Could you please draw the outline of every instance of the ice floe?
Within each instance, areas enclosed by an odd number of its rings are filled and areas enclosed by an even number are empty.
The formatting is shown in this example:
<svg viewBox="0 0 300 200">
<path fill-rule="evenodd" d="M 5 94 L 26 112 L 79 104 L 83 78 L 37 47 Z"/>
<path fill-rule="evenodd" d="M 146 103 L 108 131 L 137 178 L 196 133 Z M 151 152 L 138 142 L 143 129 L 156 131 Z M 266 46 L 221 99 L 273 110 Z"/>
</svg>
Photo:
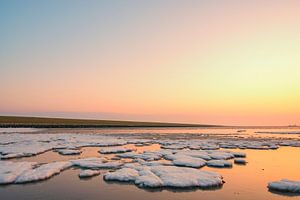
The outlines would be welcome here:
<svg viewBox="0 0 300 200">
<path fill-rule="evenodd" d="M 123 162 L 119 161 L 109 161 L 103 158 L 92 157 L 90 158 L 85 158 L 71 161 L 74 166 L 77 166 L 82 168 L 93 169 L 110 168 L 117 168 L 122 166 L 123 164 Z"/>
<path fill-rule="evenodd" d="M 96 170 L 92 170 L 86 169 L 88 170 L 81 170 L 78 176 L 81 178 L 87 178 L 99 175 L 100 173 L 100 171 Z"/>
<path fill-rule="evenodd" d="M 175 155 L 169 156 L 167 157 L 170 159 L 171 159 L 173 164 L 177 166 L 182 166 L 198 168 L 203 167 L 206 163 L 205 159 L 193 157 L 184 155 L 176 154 Z"/>
<path fill-rule="evenodd" d="M 28 169 L 18 176 L 16 180 L 15 179 L 15 183 L 24 183 L 38 181 L 47 179 L 51 177 L 72 166 L 72 164 L 73 163 L 65 161 L 67 162 L 56 162 L 45 164 L 33 169 Z"/>
<path fill-rule="evenodd" d="M 206 162 L 207 166 L 212 167 L 220 167 L 218 168 L 232 167 L 232 163 L 230 161 L 224 160 L 210 160 Z"/>
<path fill-rule="evenodd" d="M 136 149 L 132 149 L 124 147 L 106 147 L 108 148 L 103 148 L 98 151 L 103 154 L 119 153 L 131 152 L 132 151 Z"/>
<path fill-rule="evenodd" d="M 241 158 L 235 158 L 234 161 L 234 163 L 238 164 L 242 164 L 243 165 L 247 163 L 247 161 L 245 159 Z"/>
<path fill-rule="evenodd" d="M 268 185 L 268 188 L 271 190 L 275 190 L 283 192 L 287 192 L 300 193 L 300 181 L 294 181 L 285 179 L 281 179 L 283 180 L 272 182 L 271 181 Z"/>
<path fill-rule="evenodd" d="M 78 155 L 82 153 L 82 151 L 81 150 L 73 149 L 58 149 L 56 150 L 59 154 L 64 155 Z"/>
<path fill-rule="evenodd" d="M 222 178 L 219 174 L 202 170 L 198 170 L 191 168 L 180 167 L 172 166 L 152 166 L 149 167 L 123 168 L 114 172 L 109 172 L 104 175 L 104 179 L 108 181 L 129 181 L 133 182 L 140 187 L 153 187 L 151 188 L 160 187 L 175 187 L 179 188 L 194 187 L 198 187 L 202 188 L 219 186 L 223 184 Z"/>
<path fill-rule="evenodd" d="M 0 161 L 0 184 L 7 184 L 14 183 L 18 176 L 19 176 L 28 170 L 31 170 L 36 163 L 32 162 L 18 162 L 4 161 Z"/>
</svg>

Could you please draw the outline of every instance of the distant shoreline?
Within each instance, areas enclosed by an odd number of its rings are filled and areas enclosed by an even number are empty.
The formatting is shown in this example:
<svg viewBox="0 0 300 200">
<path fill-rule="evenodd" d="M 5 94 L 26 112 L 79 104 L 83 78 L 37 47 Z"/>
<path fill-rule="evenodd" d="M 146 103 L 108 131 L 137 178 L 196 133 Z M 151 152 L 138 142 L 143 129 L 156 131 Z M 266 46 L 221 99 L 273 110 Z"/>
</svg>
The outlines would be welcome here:
<svg viewBox="0 0 300 200">
<path fill-rule="evenodd" d="M 130 128 L 134 127 L 141 128 L 153 128 L 157 127 L 160 128 L 164 127 L 168 128 L 175 127 L 221 127 L 223 126 L 215 125 L 190 124 L 180 123 L 175 123 L 153 122 L 126 121 L 106 120 L 101 120 L 79 119 L 53 118 L 39 117 L 31 117 L 9 116 L 0 116 L 0 128 Z"/>
</svg>

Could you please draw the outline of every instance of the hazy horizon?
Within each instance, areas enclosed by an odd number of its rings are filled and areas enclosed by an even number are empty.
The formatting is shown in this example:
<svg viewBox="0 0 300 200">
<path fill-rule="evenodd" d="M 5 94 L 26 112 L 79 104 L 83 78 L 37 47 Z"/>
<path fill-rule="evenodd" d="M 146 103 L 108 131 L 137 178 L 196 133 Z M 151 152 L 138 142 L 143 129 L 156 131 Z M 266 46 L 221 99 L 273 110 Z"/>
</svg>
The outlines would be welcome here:
<svg viewBox="0 0 300 200">
<path fill-rule="evenodd" d="M 28 115 L 58 117 L 111 119 L 120 120 L 155 121 L 231 125 L 280 125 L 300 124 L 300 55 L 300 1 L 293 0 L 281 1 L 239 1 L 235 0 L 217 1 L 178 1 L 174 0 L 158 1 L 66 1 L 19 1 L 0 1 L 0 115 Z"/>
</svg>

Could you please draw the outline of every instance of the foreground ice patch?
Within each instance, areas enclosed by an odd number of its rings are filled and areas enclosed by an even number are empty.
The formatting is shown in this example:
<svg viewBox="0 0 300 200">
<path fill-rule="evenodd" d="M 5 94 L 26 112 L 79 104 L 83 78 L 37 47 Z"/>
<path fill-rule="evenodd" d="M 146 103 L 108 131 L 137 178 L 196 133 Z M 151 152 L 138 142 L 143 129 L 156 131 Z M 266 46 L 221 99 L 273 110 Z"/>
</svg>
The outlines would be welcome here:
<svg viewBox="0 0 300 200">
<path fill-rule="evenodd" d="M 38 181 L 47 179 L 51 177 L 72 166 L 72 163 L 70 162 L 52 162 L 54 163 L 50 163 L 42 165 L 34 169 L 29 169 L 25 171 L 20 175 L 19 175 L 15 181 L 15 183 L 24 183 Z"/>
<path fill-rule="evenodd" d="M 15 182 L 16 178 L 26 171 L 32 169 L 32 167 L 37 163 L 29 162 L 16 162 L 4 161 L 0 161 L 0 184 L 9 184 Z"/>
<path fill-rule="evenodd" d="M 300 193 L 300 181 L 294 181 L 285 179 L 281 179 L 283 180 L 272 182 L 271 181 L 268 185 L 268 188 L 272 190 L 275 190 L 283 192 L 289 192 Z"/>
<path fill-rule="evenodd" d="M 123 168 L 114 172 L 109 172 L 104 175 L 104 179 L 108 181 L 123 181 L 127 182 L 129 181 L 133 182 L 140 187 L 153 187 L 151 188 L 160 187 L 175 187 L 179 188 L 194 187 L 206 188 L 209 187 L 222 186 L 223 182 L 221 175 L 213 172 L 204 171 L 191 168 L 171 166 L 144 166 L 132 165 L 132 168 Z"/>
</svg>

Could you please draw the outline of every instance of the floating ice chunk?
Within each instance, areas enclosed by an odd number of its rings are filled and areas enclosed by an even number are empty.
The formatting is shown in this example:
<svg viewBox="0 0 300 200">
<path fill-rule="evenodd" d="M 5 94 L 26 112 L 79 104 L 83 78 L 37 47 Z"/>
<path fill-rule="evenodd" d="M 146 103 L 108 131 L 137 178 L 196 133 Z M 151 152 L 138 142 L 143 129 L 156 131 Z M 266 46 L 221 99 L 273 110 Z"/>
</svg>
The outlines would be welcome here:
<svg viewBox="0 0 300 200">
<path fill-rule="evenodd" d="M 86 178 L 98 175 L 100 174 L 100 171 L 96 170 L 81 170 L 79 174 L 79 177 L 82 178 Z"/>
<path fill-rule="evenodd" d="M 148 168 L 144 168 L 144 170 L 139 171 L 139 175 L 135 180 L 135 184 L 139 186 L 140 187 L 159 187 L 163 186 L 163 181 Z"/>
<path fill-rule="evenodd" d="M 227 167 L 232 167 L 232 163 L 230 161 L 224 160 L 211 160 L 206 162 L 207 166 L 212 167 L 218 167 L 222 168 Z"/>
<path fill-rule="evenodd" d="M 93 158 L 87 158 L 75 160 L 70 161 L 76 166 L 78 166 L 84 168 L 92 169 L 109 168 L 117 168 L 123 165 L 124 164 L 120 161 L 114 161 L 110 162 L 103 158 L 91 157 Z"/>
<path fill-rule="evenodd" d="M 245 159 L 241 158 L 235 158 L 234 161 L 234 163 L 239 164 L 246 164 L 247 163 Z"/>
<path fill-rule="evenodd" d="M 114 172 L 109 172 L 104 175 L 104 180 L 125 181 L 132 181 L 137 185 L 141 187 L 178 187 L 182 188 L 189 187 L 199 187 L 203 188 L 208 187 L 219 186 L 223 184 L 222 177 L 217 173 L 194 169 L 190 168 L 170 166 L 153 166 L 149 167 L 142 167 L 138 169 L 127 168 L 123 168 Z"/>
<path fill-rule="evenodd" d="M 219 151 L 209 151 L 209 154 L 208 155 L 213 159 L 222 160 L 234 158 L 234 155 L 232 153 Z"/>
<path fill-rule="evenodd" d="M 198 168 L 203 167 L 206 163 L 206 161 L 205 160 L 201 158 L 197 158 L 189 156 L 182 155 L 178 155 L 178 157 L 177 155 L 173 161 L 173 164 L 177 166 L 182 166 Z"/>
<path fill-rule="evenodd" d="M 246 157 L 246 153 L 242 152 L 231 152 L 234 156 L 235 157 L 244 157 L 242 158 Z"/>
<path fill-rule="evenodd" d="M 184 155 L 193 157 L 197 158 L 201 158 L 205 160 L 210 160 L 211 158 L 206 151 L 200 151 L 188 150 L 186 151 L 180 151 L 176 154 L 174 155 Z"/>
<path fill-rule="evenodd" d="M 170 161 L 166 160 L 159 160 L 157 161 L 152 161 L 148 162 L 144 161 L 139 161 L 140 164 L 148 166 L 155 166 L 164 165 L 169 166 L 174 164 Z"/>
<path fill-rule="evenodd" d="M 24 172 L 33 168 L 33 166 L 37 163 L 31 162 L 18 162 L 4 161 L 0 161 L 0 184 L 9 184 L 14 182 L 17 178 L 20 175 Z"/>
<path fill-rule="evenodd" d="M 82 153 L 82 151 L 81 150 L 73 149 L 58 149 L 56 150 L 59 154 L 64 155 L 78 155 Z"/>
<path fill-rule="evenodd" d="M 119 154 L 116 156 L 123 158 L 132 158 L 133 159 L 138 157 L 140 155 L 138 153 L 134 152 L 126 152 L 128 153 Z"/>
<path fill-rule="evenodd" d="M 128 158 L 137 159 L 137 158 L 149 161 L 160 160 L 162 156 L 162 154 L 157 151 L 145 151 L 145 152 L 140 154 L 138 153 L 133 152 L 129 152 L 121 154 L 119 154 L 116 156 L 123 158 Z"/>
<path fill-rule="evenodd" d="M 222 177 L 218 174 L 217 173 L 200 170 L 189 168 L 182 167 L 168 166 L 153 166 L 152 168 L 151 166 L 151 171 L 160 178 L 163 182 L 163 186 L 170 187 L 210 187 L 222 185 L 223 183 Z"/>
<path fill-rule="evenodd" d="M 139 175 L 138 171 L 134 169 L 130 168 L 123 168 L 113 172 L 109 172 L 104 175 L 104 179 L 106 180 L 110 180 L 125 181 L 125 182 L 132 181 L 136 180 L 136 179 Z"/>
<path fill-rule="evenodd" d="M 271 181 L 268 185 L 268 188 L 272 190 L 275 190 L 285 192 L 289 192 L 300 193 L 300 181 L 294 181 L 285 179 L 281 179 L 283 180 L 272 182 Z"/>
<path fill-rule="evenodd" d="M 38 181 L 50 178 L 56 174 L 58 174 L 62 171 L 72 166 L 72 163 L 70 162 L 54 162 L 52 163 L 44 164 L 34 169 L 29 169 L 25 171 L 20 175 L 17 178 L 15 182 L 16 183 L 24 183 Z"/>
<path fill-rule="evenodd" d="M 121 153 L 130 152 L 134 150 L 132 149 L 131 149 L 123 147 L 107 147 L 109 148 L 104 148 L 100 149 L 100 150 L 99 152 L 103 154 L 119 153 Z"/>
</svg>

